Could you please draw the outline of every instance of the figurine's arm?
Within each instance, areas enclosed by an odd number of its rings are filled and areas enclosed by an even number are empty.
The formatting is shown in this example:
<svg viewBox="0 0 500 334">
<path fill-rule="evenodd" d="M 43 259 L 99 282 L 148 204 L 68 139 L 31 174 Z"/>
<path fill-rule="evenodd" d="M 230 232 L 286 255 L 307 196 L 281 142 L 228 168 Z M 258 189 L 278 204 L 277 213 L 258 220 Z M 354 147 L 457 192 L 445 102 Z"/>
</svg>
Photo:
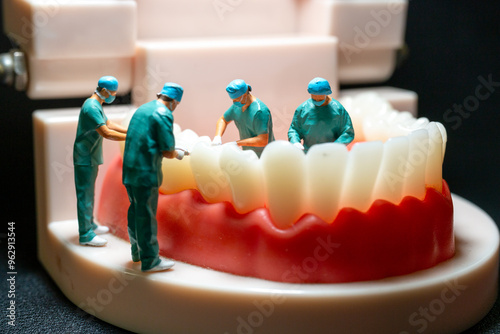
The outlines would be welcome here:
<svg viewBox="0 0 500 334">
<path fill-rule="evenodd" d="M 351 119 L 348 113 L 342 105 L 343 121 L 343 126 L 341 130 L 341 135 L 334 141 L 337 143 L 345 144 L 346 145 L 352 142 L 354 138 L 354 128 L 353 128 Z"/>
<path fill-rule="evenodd" d="M 109 140 L 118 141 L 124 141 L 126 138 L 126 133 L 119 132 L 111 129 L 106 125 L 103 125 L 98 128 L 97 127 L 97 132 L 103 137 Z"/>
<path fill-rule="evenodd" d="M 224 133 L 229 122 L 227 122 L 224 118 L 224 116 L 222 116 L 217 122 L 215 136 L 220 136 L 221 138 Z"/>
<path fill-rule="evenodd" d="M 217 122 L 216 126 L 216 130 L 214 138 L 212 142 L 213 145 L 221 145 L 222 141 L 221 138 L 224 133 L 229 122 L 226 121 L 223 115 Z"/>
<path fill-rule="evenodd" d="M 120 125 L 109 120 L 107 120 L 106 125 L 109 129 L 114 131 L 126 134 L 127 133 L 127 129 L 124 127 Z"/>
<path fill-rule="evenodd" d="M 162 151 L 162 153 L 163 157 L 169 159 L 173 159 L 178 157 L 179 153 L 177 150 L 173 150 L 171 151 Z"/>
<path fill-rule="evenodd" d="M 265 133 L 267 134 L 262 134 L 255 137 L 239 140 L 236 142 L 238 146 L 262 147 L 263 147 L 268 144 L 269 138 L 269 134 Z"/>
</svg>

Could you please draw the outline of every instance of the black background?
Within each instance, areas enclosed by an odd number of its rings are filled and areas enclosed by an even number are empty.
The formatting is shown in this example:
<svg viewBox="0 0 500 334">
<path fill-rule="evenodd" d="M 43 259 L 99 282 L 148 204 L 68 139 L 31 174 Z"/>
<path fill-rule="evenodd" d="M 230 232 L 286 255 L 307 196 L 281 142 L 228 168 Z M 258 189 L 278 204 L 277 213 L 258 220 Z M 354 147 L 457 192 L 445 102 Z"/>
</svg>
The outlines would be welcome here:
<svg viewBox="0 0 500 334">
<path fill-rule="evenodd" d="M 398 68 L 392 77 L 383 84 L 415 91 L 419 96 L 419 115 L 443 123 L 448 130 L 448 143 L 443 173 L 452 191 L 476 204 L 488 213 L 498 224 L 500 220 L 499 197 L 500 179 L 497 175 L 500 165 L 500 136 L 498 131 L 500 116 L 500 1 L 442 0 L 411 0 L 409 4 L 406 39 L 410 55 Z M 32 132 L 31 114 L 33 110 L 64 107 L 79 107 L 84 99 L 60 100 L 29 100 L 24 94 L 7 87 L 0 87 L 0 194 L 1 198 L 0 225 L 0 277 L 4 277 L 6 270 L 6 244 L 7 222 L 16 221 L 17 289 L 16 299 L 17 307 L 16 333 L 124 333 L 126 332 L 80 312 L 58 289 L 38 262 L 36 252 L 35 211 Z M 481 84 L 479 77 L 489 78 L 497 84 L 490 96 L 473 109 L 466 118 L 447 111 L 455 105 L 462 105 L 472 101 L 476 93 L 476 87 Z M 500 306 L 498 301 L 488 316 L 465 333 L 500 333 Z M 1 309 L 6 310 L 6 279 L 0 279 Z M 8 51 L 12 44 L 3 34 L 0 38 L 0 52 Z M 1 311 L 0 332 L 6 325 L 5 311 Z M 124 96 L 120 101 L 127 102 L 128 97 Z"/>
</svg>

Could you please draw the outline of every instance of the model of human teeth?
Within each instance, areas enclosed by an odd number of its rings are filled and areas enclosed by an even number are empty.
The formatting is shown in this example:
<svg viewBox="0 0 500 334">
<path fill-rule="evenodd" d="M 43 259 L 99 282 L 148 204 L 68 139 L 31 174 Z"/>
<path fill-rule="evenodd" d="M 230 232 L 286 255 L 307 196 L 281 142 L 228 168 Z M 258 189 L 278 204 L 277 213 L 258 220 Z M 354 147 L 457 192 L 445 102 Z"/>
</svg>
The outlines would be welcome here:
<svg viewBox="0 0 500 334">
<path fill-rule="evenodd" d="M 307 155 L 286 141 L 276 141 L 266 147 L 266 152 L 260 160 L 252 151 L 243 151 L 234 145 L 212 146 L 209 137 L 200 137 L 190 130 L 181 131 L 178 126 L 175 131 L 177 146 L 187 148 L 192 154 L 183 161 L 164 159 L 163 166 L 164 179 L 160 191 L 166 195 L 189 189 L 197 189 L 208 203 L 230 202 L 238 213 L 244 214 L 263 207 L 268 208 L 276 226 L 280 228 L 291 227 L 303 214 L 312 213 L 331 223 L 341 207 L 349 207 L 365 212 L 375 199 L 383 199 L 397 205 L 406 195 L 423 199 L 427 186 L 441 191 L 444 150 L 446 143 L 446 132 L 440 123 L 429 122 L 426 118 L 416 119 L 408 113 L 393 111 L 391 105 L 374 94 L 365 94 L 355 98 L 342 101 L 350 111 L 356 128 L 356 143 L 350 151 L 342 144 L 329 143 L 315 146 Z"/>
<path fill-rule="evenodd" d="M 423 118 L 415 119 L 410 114 L 393 110 L 389 103 L 374 94 L 364 94 L 341 101 L 351 115 L 356 135 L 354 143 L 348 146 L 334 143 L 315 145 L 305 154 L 287 141 L 277 140 L 266 147 L 260 159 L 253 151 L 242 151 L 235 145 L 212 146 L 209 137 L 200 137 L 191 130 L 175 129 L 176 145 L 192 152 L 183 161 L 163 159 L 164 176 L 158 210 L 159 240 L 162 254 L 175 259 L 236 274 L 281 281 L 316 282 L 340 282 L 373 279 L 402 274 L 429 267 L 452 256 L 454 252 L 452 205 L 448 188 L 442 178 L 442 166 L 446 143 L 446 133 L 442 125 Z M 98 215 L 99 220 L 113 228 L 118 235 L 126 238 L 126 192 L 116 190 L 120 183 L 115 180 L 116 187 L 103 186 L 103 200 Z M 300 265 L 304 259 L 314 255 L 316 246 L 326 243 L 324 251 L 329 256 L 312 275 L 291 275 L 287 269 Z M 120 175 L 120 161 L 109 170 L 107 179 Z M 255 264 L 241 266 L 240 261 Z"/>
</svg>

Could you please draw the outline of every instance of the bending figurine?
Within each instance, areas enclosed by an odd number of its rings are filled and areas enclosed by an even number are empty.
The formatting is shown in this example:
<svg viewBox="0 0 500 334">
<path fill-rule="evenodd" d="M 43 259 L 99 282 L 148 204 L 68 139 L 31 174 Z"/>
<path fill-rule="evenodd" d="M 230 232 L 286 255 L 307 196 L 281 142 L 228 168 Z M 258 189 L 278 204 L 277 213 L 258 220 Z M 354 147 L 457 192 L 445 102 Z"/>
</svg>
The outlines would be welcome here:
<svg viewBox="0 0 500 334">
<path fill-rule="evenodd" d="M 352 142 L 354 138 L 354 131 L 350 116 L 343 106 L 336 100 L 329 96 L 332 92 L 328 81 L 322 78 L 315 78 L 308 84 L 308 91 L 311 97 L 297 108 L 288 132 L 288 138 L 290 142 L 307 153 L 312 145 L 329 142 L 341 143 L 346 145 Z M 303 145 L 300 141 L 303 140 Z"/>
<path fill-rule="evenodd" d="M 181 160 L 186 152 L 175 148 L 175 139 L 173 133 L 173 112 L 181 101 L 184 89 L 176 83 L 166 83 L 161 92 L 157 95 L 157 99 L 143 105 L 136 110 L 129 124 L 123 159 L 123 183 L 126 187 L 130 203 L 128 211 L 128 231 L 131 244 L 132 261 L 137 262 L 141 261 L 141 270 L 146 272 L 168 270 L 175 264 L 172 260 L 160 259 L 157 237 L 157 224 L 156 215 L 158 202 L 159 190 L 163 178 L 161 164 L 163 157 L 170 159 L 175 158 Z"/>
<path fill-rule="evenodd" d="M 253 150 L 259 157 L 267 144 L 274 141 L 272 117 L 268 107 L 259 99 L 253 96 L 251 93 L 252 88 L 240 79 L 235 79 L 225 88 L 230 97 L 233 101 L 233 104 L 223 115 L 217 122 L 215 136 L 213 140 L 213 145 L 220 145 L 222 141 L 221 138 L 230 122 L 234 121 L 240 136 L 240 140 L 235 143 L 245 150 Z"/>
<path fill-rule="evenodd" d="M 95 182 L 98 171 L 98 166 L 103 163 L 102 146 L 102 137 L 110 140 L 121 141 L 125 140 L 127 130 L 119 125 L 108 120 L 103 110 L 102 106 L 103 102 L 110 103 L 114 101 L 118 87 L 118 83 L 117 79 L 111 76 L 105 76 L 99 79 L 97 87 L 93 95 L 84 102 L 80 111 L 75 142 L 74 143 L 73 153 L 75 184 L 77 199 L 77 209 L 79 229 L 79 241 L 81 245 L 96 246 L 106 246 L 107 240 L 97 235 L 109 232 L 109 228 L 104 226 L 98 226 L 93 220 L 94 196 Z"/>
</svg>

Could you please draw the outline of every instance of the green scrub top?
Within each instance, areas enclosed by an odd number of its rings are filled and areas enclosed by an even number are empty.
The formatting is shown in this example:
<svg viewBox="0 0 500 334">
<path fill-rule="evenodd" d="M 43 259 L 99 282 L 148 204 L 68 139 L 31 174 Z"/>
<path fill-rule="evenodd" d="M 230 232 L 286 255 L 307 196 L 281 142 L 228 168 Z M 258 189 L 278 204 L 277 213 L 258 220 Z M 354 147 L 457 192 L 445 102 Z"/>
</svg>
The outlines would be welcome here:
<svg viewBox="0 0 500 334">
<path fill-rule="evenodd" d="M 175 139 L 173 133 L 173 119 L 172 112 L 160 101 L 154 100 L 139 107 L 133 116 L 130 122 L 127 133 L 123 161 L 123 184 L 139 187 L 157 187 L 161 185 L 162 181 L 162 175 L 161 164 L 163 156 L 162 151 L 173 151 L 175 148 Z"/>
<path fill-rule="evenodd" d="M 241 107 L 238 107 L 233 104 L 223 115 L 225 121 L 227 122 L 234 121 L 239 133 L 241 140 L 255 137 L 262 134 L 269 134 L 268 144 L 274 141 L 272 118 L 269 108 L 264 103 L 257 98 L 253 103 L 251 103 L 247 109 L 243 113 Z M 259 157 L 264 149 L 264 147 L 255 147 L 243 146 L 243 150 L 252 150 L 256 152 Z"/>
<path fill-rule="evenodd" d="M 103 163 L 102 144 L 102 136 L 97 131 L 98 128 L 106 124 L 107 118 L 103 111 L 102 106 L 96 99 L 89 98 L 84 103 L 80 111 L 76 137 L 73 150 L 73 157 L 74 165 L 91 166 L 99 165 Z"/>
<path fill-rule="evenodd" d="M 324 106 L 317 107 L 313 104 L 311 99 L 309 99 L 300 105 L 295 112 L 291 125 L 288 132 L 288 138 L 291 143 L 296 143 L 303 139 L 305 152 L 307 152 L 312 145 L 321 143 L 332 142 L 348 144 L 354 139 L 354 131 L 350 116 L 343 106 L 337 101 L 333 99 L 330 103 Z"/>
</svg>

